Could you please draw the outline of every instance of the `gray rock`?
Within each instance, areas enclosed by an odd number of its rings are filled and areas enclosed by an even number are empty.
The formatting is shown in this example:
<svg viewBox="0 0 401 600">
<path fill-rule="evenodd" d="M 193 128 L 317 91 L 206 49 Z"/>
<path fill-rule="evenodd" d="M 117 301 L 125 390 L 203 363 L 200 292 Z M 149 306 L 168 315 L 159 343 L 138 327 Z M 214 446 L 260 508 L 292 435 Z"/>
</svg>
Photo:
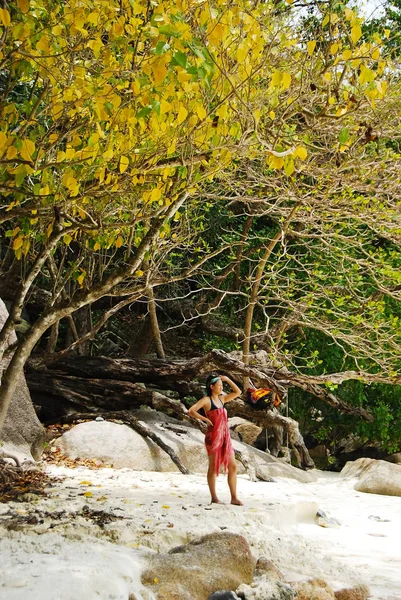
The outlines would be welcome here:
<svg viewBox="0 0 401 600">
<path fill-rule="evenodd" d="M 219 591 L 215 592 L 208 596 L 207 600 L 241 600 L 240 598 L 235 592 L 231 591 L 225 591 Z"/>
<path fill-rule="evenodd" d="M 366 458 L 361 458 L 351 463 L 347 463 L 341 472 L 342 476 L 351 478 L 352 477 L 357 479 L 354 489 L 361 492 L 384 495 L 397 496 L 401 496 L 401 466 L 397 464 L 393 464 L 385 461 Z"/>
<path fill-rule="evenodd" d="M 321 527 L 328 528 L 339 528 L 341 525 L 340 521 L 334 518 L 328 516 L 324 511 L 320 510 L 316 513 L 315 519 L 315 523 Z"/>
<path fill-rule="evenodd" d="M 167 554 L 150 555 L 149 560 L 149 565 L 142 575 L 142 583 L 157 595 L 158 600 L 203 600 L 218 590 L 229 590 L 236 589 L 242 583 L 248 584 L 252 582 L 253 572 L 253 559 L 247 542 L 243 536 L 224 532 L 206 535 L 196 539 L 185 545 L 174 548 Z"/>
<path fill-rule="evenodd" d="M 2 450 L 4 455 L 10 454 L 19 456 L 22 463 L 25 459 L 31 461 L 39 459 L 43 450 L 45 439 L 45 432 L 34 410 L 29 391 L 26 383 L 25 376 L 21 375 L 18 380 L 17 388 L 11 401 L 2 432 L 1 431 Z M 0 298 L 0 329 L 3 327 L 8 315 L 4 302 Z M 0 364 L 0 373 L 2 373 L 8 364 L 9 360 L 3 360 Z M 14 331 L 10 336 L 8 342 L 10 344 L 17 340 L 16 335 Z"/>
</svg>

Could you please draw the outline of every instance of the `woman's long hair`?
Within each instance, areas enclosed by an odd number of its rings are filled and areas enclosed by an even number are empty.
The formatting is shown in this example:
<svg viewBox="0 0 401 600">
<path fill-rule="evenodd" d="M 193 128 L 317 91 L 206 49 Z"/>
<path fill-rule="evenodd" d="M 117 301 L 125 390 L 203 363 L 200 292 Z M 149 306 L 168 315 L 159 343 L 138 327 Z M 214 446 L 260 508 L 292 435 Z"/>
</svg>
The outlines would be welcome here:
<svg viewBox="0 0 401 600">
<path fill-rule="evenodd" d="M 207 377 L 206 384 L 206 392 L 207 396 L 211 397 L 212 391 L 210 386 L 217 382 L 218 379 L 220 379 L 220 375 L 217 373 L 212 373 Z"/>
</svg>

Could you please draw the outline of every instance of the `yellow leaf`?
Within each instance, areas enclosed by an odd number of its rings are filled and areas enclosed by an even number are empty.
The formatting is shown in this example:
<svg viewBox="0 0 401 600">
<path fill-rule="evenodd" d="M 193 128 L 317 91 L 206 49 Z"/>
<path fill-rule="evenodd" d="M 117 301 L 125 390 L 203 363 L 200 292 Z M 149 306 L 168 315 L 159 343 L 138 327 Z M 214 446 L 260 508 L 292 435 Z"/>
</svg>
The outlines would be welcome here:
<svg viewBox="0 0 401 600">
<path fill-rule="evenodd" d="M 269 114 L 270 119 L 273 120 L 275 119 L 275 113 L 274 111 L 270 111 Z"/>
<path fill-rule="evenodd" d="M 93 484 L 89 481 L 84 480 L 78 483 L 81 485 L 85 485 L 90 486 Z"/>
<path fill-rule="evenodd" d="M 168 505 L 162 505 L 161 509 L 162 508 L 164 509 L 168 509 L 171 507 Z"/>
<path fill-rule="evenodd" d="M 116 247 L 119 248 L 122 246 L 123 242 L 123 240 L 121 236 L 118 236 L 116 241 L 115 244 Z"/>
<path fill-rule="evenodd" d="M 331 73 L 329 72 L 327 72 L 323 74 L 323 78 L 327 81 L 330 82 L 331 80 Z"/>
<path fill-rule="evenodd" d="M 348 8 L 345 8 L 345 15 L 347 20 L 351 20 L 353 19 L 355 14 L 354 11 Z"/>
<path fill-rule="evenodd" d="M 121 156 L 120 159 L 119 169 L 121 174 L 122 173 L 125 172 L 129 165 L 129 158 L 125 156 Z"/>
<path fill-rule="evenodd" d="M 3 151 L 7 145 L 7 136 L 4 132 L 0 131 L 0 150 Z"/>
<path fill-rule="evenodd" d="M 160 113 L 161 115 L 166 114 L 170 111 L 172 107 L 170 103 L 164 99 L 160 102 Z"/>
<path fill-rule="evenodd" d="M 155 68 L 153 72 L 154 78 L 155 83 L 158 84 L 163 82 L 166 77 L 168 72 L 167 69 L 163 63 L 159 63 Z"/>
<path fill-rule="evenodd" d="M 77 180 L 73 177 L 72 178 L 71 176 L 67 178 L 65 184 L 66 188 L 70 190 L 71 191 L 75 190 L 77 188 L 78 184 Z"/>
<path fill-rule="evenodd" d="M 141 270 L 136 270 L 135 272 L 135 276 L 138 277 L 142 277 L 144 274 L 145 273 Z"/>
<path fill-rule="evenodd" d="M 351 38 L 354 43 L 355 43 L 360 39 L 362 35 L 362 31 L 360 25 L 354 25 L 351 30 Z"/>
<path fill-rule="evenodd" d="M 99 250 L 101 247 L 99 243 L 100 242 L 96 242 L 94 245 L 94 249 L 93 247 L 94 251 L 95 251 Z"/>
<path fill-rule="evenodd" d="M 271 85 L 274 87 L 276 87 L 280 85 L 282 77 L 282 74 L 279 72 L 277 71 L 272 74 Z"/>
<path fill-rule="evenodd" d="M 284 166 L 284 170 L 287 176 L 291 176 L 295 169 L 294 160 L 290 157 L 288 157 L 286 161 Z"/>
<path fill-rule="evenodd" d="M 316 40 L 312 40 L 308 42 L 307 43 L 307 50 L 309 55 L 312 55 L 315 49 L 316 45 Z"/>
<path fill-rule="evenodd" d="M 29 10 L 29 0 L 17 0 L 17 4 L 22 13 L 27 13 Z"/>
<path fill-rule="evenodd" d="M 155 201 L 159 200 L 162 196 L 162 192 L 160 188 L 154 188 L 151 193 L 150 198 L 151 201 Z"/>
<path fill-rule="evenodd" d="M 344 51 L 342 55 L 344 60 L 348 61 L 352 56 L 352 51 L 349 49 L 348 49 Z"/>
<path fill-rule="evenodd" d="M 91 48 L 94 54 L 95 58 L 98 58 L 100 54 L 101 49 L 103 48 L 103 44 L 100 38 L 95 38 L 97 39 L 91 40 L 87 44 L 89 48 Z"/>
<path fill-rule="evenodd" d="M 237 50 L 236 55 L 238 63 L 242 63 L 245 59 L 249 51 L 247 46 L 243 43 L 241 44 L 240 44 Z"/>
<path fill-rule="evenodd" d="M 153 581 L 155 582 L 153 583 L 158 583 L 159 581 L 159 580 L 156 576 Z"/>
<path fill-rule="evenodd" d="M 287 89 L 290 85 L 291 83 L 291 79 L 292 79 L 290 74 L 285 72 L 285 73 L 282 74 L 282 85 L 283 89 Z"/>
<path fill-rule="evenodd" d="M 31 161 L 32 159 L 32 154 L 34 153 L 35 149 L 35 144 L 29 139 L 27 138 L 23 140 L 22 147 L 20 153 L 22 157 L 26 160 Z"/>
<path fill-rule="evenodd" d="M 6 27 L 8 27 L 9 26 L 11 21 L 10 16 L 10 14 L 8 10 L 3 8 L 0 8 L 0 23 Z"/>
<path fill-rule="evenodd" d="M 80 286 L 82 286 L 83 282 L 85 278 L 85 273 L 82 273 L 78 276 L 77 281 Z M 91 495 L 92 495 L 91 492 L 88 492 L 84 495 L 86 496 L 90 494 Z"/>
<path fill-rule="evenodd" d="M 93 493 L 89 491 L 87 492 L 85 492 L 84 495 L 86 497 L 92 497 L 93 495 Z"/>
<path fill-rule="evenodd" d="M 369 83 L 374 80 L 376 76 L 375 72 L 367 67 L 363 64 L 362 63 L 360 70 L 359 80 L 360 84 Z"/>
<path fill-rule="evenodd" d="M 14 251 L 17 250 L 22 247 L 24 239 L 24 237 L 25 236 L 21 235 L 14 239 L 13 245 L 13 249 Z"/>
<path fill-rule="evenodd" d="M 306 148 L 302 146 L 297 146 L 295 150 L 294 155 L 295 157 L 299 157 L 301 160 L 305 160 L 307 157 L 308 153 Z"/>
<path fill-rule="evenodd" d="M 267 160 L 268 163 L 271 168 L 278 170 L 282 169 L 284 165 L 284 160 L 282 157 L 278 157 L 273 155 L 270 155 Z"/>
<path fill-rule="evenodd" d="M 62 26 L 61 25 L 57 25 L 53 27 L 51 31 L 52 31 L 53 35 L 57 37 L 61 35 L 63 30 Z"/>
<path fill-rule="evenodd" d="M 14 147 L 16 146 L 10 146 L 7 151 L 7 158 L 11 160 L 15 158 L 18 153 L 18 150 Z"/>
<path fill-rule="evenodd" d="M 69 245 L 72 240 L 72 236 L 68 234 L 65 234 L 63 238 L 63 242 L 67 245 Z"/>
<path fill-rule="evenodd" d="M 333 56 L 334 55 L 338 52 L 339 46 L 339 44 L 335 42 L 336 43 L 331 44 L 330 48 L 330 52 Z"/>
<path fill-rule="evenodd" d="M 205 109 L 202 105 L 200 105 L 200 104 L 196 106 L 196 112 L 199 118 L 199 119 L 203 120 L 206 117 L 207 113 Z"/>
<path fill-rule="evenodd" d="M 188 114 L 188 112 L 185 107 L 181 105 L 181 106 L 178 113 L 177 118 L 178 123 L 182 123 L 186 118 Z"/>
<path fill-rule="evenodd" d="M 381 49 L 377 48 L 372 52 L 372 56 L 371 54 L 373 60 L 375 60 L 379 59 L 380 55 L 380 50 Z"/>
</svg>

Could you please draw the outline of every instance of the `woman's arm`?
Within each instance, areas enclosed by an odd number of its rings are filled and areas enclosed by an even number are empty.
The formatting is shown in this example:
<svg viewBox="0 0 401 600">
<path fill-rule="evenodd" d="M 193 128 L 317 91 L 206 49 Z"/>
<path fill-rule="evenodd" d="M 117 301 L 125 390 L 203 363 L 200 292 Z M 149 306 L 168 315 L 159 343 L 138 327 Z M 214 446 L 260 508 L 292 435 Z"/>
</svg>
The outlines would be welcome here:
<svg viewBox="0 0 401 600">
<path fill-rule="evenodd" d="M 210 399 L 206 396 L 202 398 L 192 406 L 189 408 L 188 412 L 188 416 L 203 421 L 209 425 L 209 426 L 213 426 L 213 423 L 207 418 L 197 412 L 198 410 L 207 406 L 210 401 Z"/>
<path fill-rule="evenodd" d="M 224 395 L 222 398 L 224 403 L 228 402 L 240 396 L 242 392 L 240 388 L 229 378 L 228 377 L 223 375 L 224 376 L 220 376 L 220 379 L 224 382 L 228 383 L 228 384 L 231 388 L 233 391 L 229 393 Z"/>
</svg>

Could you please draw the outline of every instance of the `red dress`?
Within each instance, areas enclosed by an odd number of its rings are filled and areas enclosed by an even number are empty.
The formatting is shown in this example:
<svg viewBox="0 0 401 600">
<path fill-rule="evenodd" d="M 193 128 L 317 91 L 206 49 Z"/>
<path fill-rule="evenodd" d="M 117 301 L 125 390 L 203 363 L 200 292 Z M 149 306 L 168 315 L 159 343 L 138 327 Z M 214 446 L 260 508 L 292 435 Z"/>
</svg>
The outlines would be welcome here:
<svg viewBox="0 0 401 600">
<path fill-rule="evenodd" d="M 228 423 L 227 410 L 223 407 L 220 408 L 216 408 L 209 411 L 205 411 L 206 417 L 213 423 L 213 427 L 209 426 L 205 436 L 205 444 L 208 455 L 214 455 L 215 459 L 215 472 L 218 476 L 221 466 L 223 466 L 223 472 L 227 471 L 230 458 L 234 453 Z M 212 400 L 211 401 L 212 406 L 215 406 Z"/>
</svg>

